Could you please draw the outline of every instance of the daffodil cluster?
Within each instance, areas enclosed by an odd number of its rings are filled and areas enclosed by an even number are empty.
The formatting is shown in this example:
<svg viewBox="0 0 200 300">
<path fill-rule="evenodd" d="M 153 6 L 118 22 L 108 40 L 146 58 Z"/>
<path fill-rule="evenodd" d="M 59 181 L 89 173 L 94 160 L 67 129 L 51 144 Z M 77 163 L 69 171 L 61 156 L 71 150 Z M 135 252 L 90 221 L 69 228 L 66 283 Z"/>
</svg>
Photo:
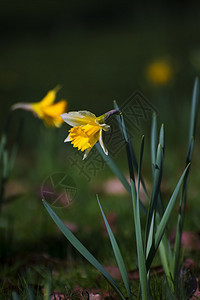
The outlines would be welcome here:
<svg viewBox="0 0 200 300">
<path fill-rule="evenodd" d="M 113 114 L 119 113 L 120 111 L 112 110 L 98 117 L 94 114 L 88 111 L 84 110 L 85 111 L 66 112 L 67 106 L 67 101 L 63 99 L 56 103 L 55 104 L 56 94 L 60 88 L 59 86 L 49 91 L 46 95 L 40 102 L 30 103 L 17 103 L 12 106 L 12 110 L 18 109 L 22 109 L 30 111 L 37 117 L 43 120 L 45 124 L 50 127 L 60 127 L 63 122 L 65 122 L 71 126 L 72 126 L 67 137 L 63 142 L 71 142 L 72 145 L 79 150 L 84 152 L 83 160 L 85 159 L 95 144 L 99 142 L 105 154 L 108 155 L 108 151 L 105 146 L 103 140 L 103 131 L 108 131 L 110 128 L 110 126 L 104 122 Z"/>
</svg>

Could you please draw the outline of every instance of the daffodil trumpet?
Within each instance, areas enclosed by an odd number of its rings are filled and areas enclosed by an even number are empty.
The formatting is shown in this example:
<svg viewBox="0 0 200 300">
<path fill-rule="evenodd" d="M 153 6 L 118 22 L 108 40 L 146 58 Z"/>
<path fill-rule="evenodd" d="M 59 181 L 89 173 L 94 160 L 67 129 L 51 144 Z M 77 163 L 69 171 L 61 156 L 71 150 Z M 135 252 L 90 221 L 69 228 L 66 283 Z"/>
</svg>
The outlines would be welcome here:
<svg viewBox="0 0 200 300">
<path fill-rule="evenodd" d="M 103 131 L 108 131 L 110 128 L 110 126 L 104 122 L 113 114 L 119 114 L 119 110 L 112 110 L 98 117 L 94 114 L 88 111 L 81 111 L 65 113 L 61 115 L 62 119 L 68 124 L 73 127 L 69 130 L 69 134 L 63 142 L 71 142 L 72 146 L 84 152 L 83 160 L 86 158 L 93 147 L 97 142 L 99 142 L 105 154 L 108 155 L 108 151 L 104 144 L 102 135 Z"/>
<path fill-rule="evenodd" d="M 56 103 L 55 102 L 57 92 L 60 90 L 60 86 L 56 86 L 55 88 L 49 91 L 46 95 L 40 102 L 30 103 L 18 103 L 14 104 L 11 108 L 12 110 L 21 109 L 25 110 L 30 111 L 38 118 L 43 120 L 45 124 L 46 125 L 50 127 L 60 127 L 63 122 L 62 118 L 59 116 L 66 111 L 67 105 L 67 100 L 63 99 Z"/>
</svg>

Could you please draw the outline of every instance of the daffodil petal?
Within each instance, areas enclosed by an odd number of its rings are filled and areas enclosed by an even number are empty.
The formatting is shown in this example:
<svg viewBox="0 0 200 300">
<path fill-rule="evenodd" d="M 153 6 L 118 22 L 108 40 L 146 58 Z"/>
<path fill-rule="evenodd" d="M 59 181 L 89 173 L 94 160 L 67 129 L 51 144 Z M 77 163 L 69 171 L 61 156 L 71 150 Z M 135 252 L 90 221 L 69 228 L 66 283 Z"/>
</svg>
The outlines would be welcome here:
<svg viewBox="0 0 200 300">
<path fill-rule="evenodd" d="M 78 112 L 81 116 L 91 118 L 95 118 L 96 119 L 97 118 L 96 115 L 88 111 L 78 111 Z"/>
<path fill-rule="evenodd" d="M 79 148 L 77 149 L 83 151 L 87 149 L 92 147 L 90 139 L 84 131 L 82 126 L 77 126 L 72 128 L 71 128 L 69 132 L 70 140 L 73 146 Z"/>
<path fill-rule="evenodd" d="M 64 142 L 70 142 L 71 141 L 70 136 L 69 134 L 66 139 L 65 138 Z"/>
<path fill-rule="evenodd" d="M 85 160 L 85 159 L 88 155 L 92 148 L 93 147 L 86 149 L 84 153 L 83 160 Z"/>
<path fill-rule="evenodd" d="M 44 114 L 48 115 L 50 117 L 57 117 L 63 121 L 60 116 L 62 113 L 66 111 L 67 105 L 67 101 L 65 100 L 60 100 L 60 101 L 50 106 L 48 106 L 44 108 L 43 107 Z"/>
<path fill-rule="evenodd" d="M 57 86 L 53 89 L 48 92 L 44 98 L 40 101 L 40 105 L 43 106 L 48 106 L 52 104 L 55 100 L 56 98 L 56 94 L 61 87 L 59 85 Z"/>
<path fill-rule="evenodd" d="M 104 123 L 100 123 L 97 117 L 95 120 L 95 122 L 96 124 L 101 126 L 102 127 L 104 131 L 108 131 L 110 129 L 110 125 Z"/>
<path fill-rule="evenodd" d="M 21 109 L 31 111 L 33 111 L 32 104 L 30 103 L 17 103 L 11 106 L 11 110 Z"/>
<path fill-rule="evenodd" d="M 102 130 L 101 129 L 99 136 L 99 141 L 100 145 L 102 148 L 105 154 L 108 155 L 108 151 L 105 146 L 103 142 L 102 134 Z"/>
<path fill-rule="evenodd" d="M 101 125 L 103 130 L 106 131 L 110 130 L 110 125 L 104 124 Z"/>
<path fill-rule="evenodd" d="M 71 126 L 78 126 L 85 125 L 91 122 L 95 122 L 96 116 L 93 114 L 87 111 L 79 111 L 77 112 L 72 112 L 61 114 L 62 119 L 68 124 Z"/>
</svg>

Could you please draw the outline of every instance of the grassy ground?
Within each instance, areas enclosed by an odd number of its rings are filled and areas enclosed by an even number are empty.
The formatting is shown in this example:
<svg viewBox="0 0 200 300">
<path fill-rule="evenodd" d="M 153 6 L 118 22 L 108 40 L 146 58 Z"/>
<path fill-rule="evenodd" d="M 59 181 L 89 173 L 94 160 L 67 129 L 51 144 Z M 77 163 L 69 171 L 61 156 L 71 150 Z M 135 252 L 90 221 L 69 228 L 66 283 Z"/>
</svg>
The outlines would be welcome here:
<svg viewBox="0 0 200 300">
<path fill-rule="evenodd" d="M 105 290 L 112 294 L 105 280 L 78 254 L 57 229 L 44 208 L 41 201 L 44 181 L 50 174 L 64 173 L 70 174 L 75 183 L 76 193 L 69 205 L 63 207 L 62 202 L 60 207 L 54 208 L 56 212 L 74 231 L 76 235 L 104 266 L 109 266 L 114 275 L 118 277 L 114 268 L 115 262 L 108 237 L 105 232 L 95 195 L 98 193 L 107 216 L 120 244 L 128 270 L 134 272 L 132 289 L 136 293 L 138 279 L 136 249 L 130 197 L 124 192 L 118 195 L 109 194 L 107 185 L 114 176 L 105 165 L 103 170 L 99 170 L 96 176 L 90 179 L 89 184 L 87 178 L 78 174 L 78 170 L 74 166 L 70 167 L 66 159 L 67 154 L 74 155 L 70 146 L 66 146 L 66 153 L 57 149 L 55 153 L 54 144 L 58 136 L 54 132 L 46 133 L 48 129 L 42 128 L 41 133 L 47 137 L 43 142 L 43 152 L 39 144 L 32 158 L 27 159 L 19 151 L 13 173 L 7 185 L 7 197 L 17 194 L 21 194 L 9 203 L 9 197 L 3 208 L 1 218 L 1 248 L 2 266 L 0 276 L 2 285 L 1 294 L 2 299 L 10 297 L 11 291 L 16 291 L 25 297 L 28 284 L 40 300 L 44 286 L 48 285 L 51 290 L 55 290 L 61 293 L 68 293 L 78 286 L 96 292 Z M 198 150 L 196 150 L 192 172 L 185 224 L 185 229 L 198 234 L 199 226 L 199 209 L 197 204 L 199 195 L 198 186 L 199 170 L 194 166 L 199 164 Z M 166 166 L 164 174 L 163 193 L 165 204 L 169 197 L 184 165 L 183 159 L 177 159 L 180 150 L 174 152 L 172 147 L 166 154 Z M 184 249 L 184 256 L 199 261 L 198 240 L 193 246 Z M 148 163 L 148 150 L 144 166 L 144 176 L 151 191 L 151 167 Z M 124 158 L 125 153 L 122 149 L 117 159 L 121 168 L 127 173 L 127 167 Z M 161 299 L 160 292 L 163 296 L 163 290 L 158 291 L 154 286 L 162 279 L 156 275 L 152 282 L 156 299 Z M 175 209 L 169 227 L 169 234 L 174 228 L 177 215 L 177 209 Z M 115 191 L 119 186 L 114 180 L 110 185 L 110 189 Z M 159 266 L 160 262 L 158 256 L 153 265 Z M 72 292 L 73 298 L 77 294 Z M 49 144 L 50 139 L 53 143 Z"/>
</svg>

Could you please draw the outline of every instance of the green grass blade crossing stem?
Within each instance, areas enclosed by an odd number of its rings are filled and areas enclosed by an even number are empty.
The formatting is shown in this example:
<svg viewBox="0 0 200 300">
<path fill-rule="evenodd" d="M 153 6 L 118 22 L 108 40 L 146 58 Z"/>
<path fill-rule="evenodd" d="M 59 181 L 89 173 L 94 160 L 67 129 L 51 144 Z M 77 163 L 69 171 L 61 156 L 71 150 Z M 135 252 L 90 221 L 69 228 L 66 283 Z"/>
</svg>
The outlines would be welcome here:
<svg viewBox="0 0 200 300">
<path fill-rule="evenodd" d="M 155 242 L 152 246 L 149 253 L 147 260 L 147 269 L 148 271 L 150 267 L 152 262 L 155 255 L 155 253 L 159 245 L 164 233 L 170 217 L 177 197 L 182 183 L 188 169 L 190 165 L 188 165 L 185 169 L 180 179 L 179 180 L 177 185 L 172 195 L 166 208 L 158 226 L 155 235 Z"/>
<path fill-rule="evenodd" d="M 99 199 L 98 194 L 97 196 L 97 200 L 105 223 L 109 236 L 110 240 L 113 250 L 122 278 L 130 300 L 132 298 L 131 293 L 130 284 L 127 271 L 118 245 L 112 231 L 104 213 L 101 205 Z"/>
<path fill-rule="evenodd" d="M 101 273 L 115 290 L 117 292 L 121 299 L 126 300 L 125 296 L 122 293 L 120 289 L 117 284 L 110 275 L 105 269 L 97 260 L 86 248 L 74 235 L 60 219 L 52 209 L 47 203 L 46 201 L 42 200 L 45 207 L 48 212 L 58 227 L 71 244 L 79 251 L 81 255 L 87 259 L 95 268 L 101 272 Z"/>
<path fill-rule="evenodd" d="M 118 122 L 120 128 L 125 141 L 127 156 L 130 176 L 135 182 L 134 171 L 133 167 L 135 166 L 138 173 L 138 165 L 137 161 L 132 145 L 125 123 L 124 119 L 122 114 L 120 115 L 116 115 L 115 117 L 117 118 Z M 146 187 L 142 178 L 142 175 L 141 178 L 141 182 L 146 196 L 149 202 L 149 198 L 147 192 Z M 147 211 L 143 203 L 140 200 L 140 206 L 144 213 L 147 215 Z M 114 103 L 114 108 L 118 110 L 119 110 L 119 108 L 115 100 Z"/>
<path fill-rule="evenodd" d="M 139 195 L 140 179 L 142 162 L 144 146 L 144 137 L 142 137 L 142 140 L 140 154 L 140 160 L 138 168 L 138 180 L 137 189 L 136 191 L 135 182 L 134 182 L 131 177 L 132 200 L 133 206 L 133 210 L 135 225 L 136 238 L 137 250 L 138 260 L 139 272 L 141 289 L 142 295 L 142 299 L 145 300 L 150 298 L 147 275 L 146 262 L 143 244 L 142 238 L 141 223 L 140 218 L 139 199 Z"/>
<path fill-rule="evenodd" d="M 121 113 L 121 118 L 120 115 L 118 115 L 115 116 L 118 122 L 120 130 L 121 130 L 122 136 L 127 137 L 127 140 L 129 140 L 130 148 L 131 149 L 129 149 L 132 160 L 132 162 L 136 172 L 138 172 L 138 164 L 136 156 L 134 151 L 133 146 L 132 144 L 127 130 L 125 135 L 124 130 L 122 124 L 123 116 Z M 143 178 L 141 173 L 141 181 L 144 192 L 147 199 L 149 202 L 149 198 L 146 186 Z M 119 110 L 119 108 L 116 101 L 113 102 L 115 110 Z"/>
</svg>

